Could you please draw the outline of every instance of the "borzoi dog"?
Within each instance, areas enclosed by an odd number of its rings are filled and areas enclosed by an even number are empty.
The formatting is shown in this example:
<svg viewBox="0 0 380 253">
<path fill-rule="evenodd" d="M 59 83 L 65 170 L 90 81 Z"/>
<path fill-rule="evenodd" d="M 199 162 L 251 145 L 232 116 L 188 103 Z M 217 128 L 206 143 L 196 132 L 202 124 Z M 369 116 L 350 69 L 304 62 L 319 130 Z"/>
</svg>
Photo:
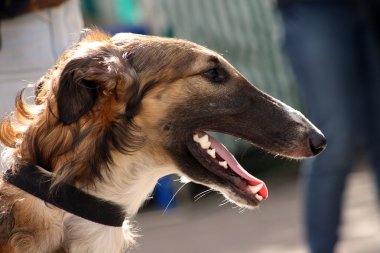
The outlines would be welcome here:
<svg viewBox="0 0 380 253">
<path fill-rule="evenodd" d="M 0 127 L 0 140 L 6 148 L 3 155 L 3 163 L 7 168 L 0 182 L 0 253 L 37 253 L 56 252 L 85 253 L 124 252 L 134 241 L 128 220 L 136 214 L 139 208 L 153 190 L 157 180 L 164 175 L 175 173 L 219 191 L 228 199 L 240 206 L 250 208 L 257 206 L 268 197 L 268 191 L 263 181 L 249 174 L 220 142 L 208 135 L 206 131 L 223 132 L 249 141 L 256 146 L 272 154 L 298 159 L 314 156 L 324 149 L 326 141 L 321 132 L 299 112 L 259 90 L 249 82 L 220 55 L 202 46 L 183 40 L 128 34 L 118 34 L 112 37 L 96 30 L 87 32 L 83 38 L 61 56 L 57 63 L 37 84 L 34 102 L 29 104 L 23 97 L 23 90 L 17 95 L 15 111 L 2 121 Z"/>
</svg>

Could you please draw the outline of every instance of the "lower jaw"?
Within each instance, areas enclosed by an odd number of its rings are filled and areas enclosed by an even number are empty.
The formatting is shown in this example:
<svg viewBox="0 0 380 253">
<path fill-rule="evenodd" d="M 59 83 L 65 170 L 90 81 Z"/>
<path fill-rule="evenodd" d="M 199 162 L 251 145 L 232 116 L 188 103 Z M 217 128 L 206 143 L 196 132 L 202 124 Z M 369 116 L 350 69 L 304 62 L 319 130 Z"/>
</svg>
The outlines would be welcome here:
<svg viewBox="0 0 380 253">
<path fill-rule="evenodd" d="M 258 207 L 261 203 L 262 202 L 254 198 L 256 197 L 249 196 L 245 193 L 238 189 L 233 186 L 228 186 L 224 185 L 224 186 L 209 184 L 205 184 L 206 186 L 218 191 L 219 192 L 231 203 L 239 207 L 249 209 L 253 209 Z"/>
<path fill-rule="evenodd" d="M 211 184 L 199 182 L 211 188 L 217 188 L 216 190 L 222 192 L 225 196 L 234 202 L 246 206 L 254 207 L 260 204 L 263 199 L 261 196 L 255 197 L 259 193 L 254 193 L 249 190 L 250 184 L 245 179 L 238 175 L 230 169 L 225 169 L 219 166 L 216 162 L 212 163 L 206 159 L 202 160 L 195 157 L 202 157 L 203 153 L 196 147 L 188 147 L 190 152 L 193 156 L 201 170 L 212 175 L 211 177 L 207 177 L 207 181 L 212 180 L 213 182 Z M 213 185 L 217 185 L 219 187 L 213 187 Z"/>
<path fill-rule="evenodd" d="M 222 171 L 215 173 L 214 169 L 208 169 L 202 165 L 200 169 L 204 170 L 204 174 L 205 172 L 211 175 L 204 178 L 193 178 L 189 176 L 194 181 L 216 190 L 222 193 L 227 199 L 241 207 L 248 208 L 254 208 L 258 206 L 262 201 L 257 199 L 254 194 L 245 189 L 250 185 L 242 179 L 241 179 L 236 175 L 230 177 L 221 175 L 226 172 Z"/>
</svg>

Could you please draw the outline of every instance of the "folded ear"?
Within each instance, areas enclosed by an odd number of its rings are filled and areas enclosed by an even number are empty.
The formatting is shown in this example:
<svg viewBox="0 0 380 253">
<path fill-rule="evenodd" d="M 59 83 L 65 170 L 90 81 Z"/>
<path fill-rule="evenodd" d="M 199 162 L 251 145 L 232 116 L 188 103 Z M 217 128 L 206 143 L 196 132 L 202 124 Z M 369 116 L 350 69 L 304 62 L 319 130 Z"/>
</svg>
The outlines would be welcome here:
<svg viewBox="0 0 380 253">
<path fill-rule="evenodd" d="M 90 111 L 97 101 L 100 92 L 112 94 L 116 96 L 120 96 L 120 94 L 114 94 L 124 90 L 125 93 L 127 90 L 116 86 L 126 86 L 128 78 L 125 77 L 132 71 L 126 71 L 127 62 L 118 50 L 114 49 L 108 49 L 106 46 L 94 49 L 93 48 L 80 56 L 72 59 L 66 64 L 60 76 L 58 86 L 57 96 L 58 112 L 60 121 L 66 125 L 70 124 L 76 121 L 85 114 Z"/>
</svg>

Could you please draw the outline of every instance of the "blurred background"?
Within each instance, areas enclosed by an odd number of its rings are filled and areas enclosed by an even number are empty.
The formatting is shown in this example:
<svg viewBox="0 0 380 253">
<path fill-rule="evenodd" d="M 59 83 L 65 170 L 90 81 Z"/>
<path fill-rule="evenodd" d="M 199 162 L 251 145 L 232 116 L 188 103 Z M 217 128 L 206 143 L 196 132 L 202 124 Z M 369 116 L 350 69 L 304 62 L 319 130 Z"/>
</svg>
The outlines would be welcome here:
<svg viewBox="0 0 380 253">
<path fill-rule="evenodd" d="M 109 33 L 128 32 L 188 39 L 214 50 L 223 55 L 249 80 L 262 90 L 305 113 L 328 137 L 328 149 L 319 158 L 303 163 L 269 155 L 236 138 L 216 134 L 248 171 L 266 182 L 270 195 L 260 208 L 253 211 L 240 209 L 226 202 L 222 195 L 190 182 L 184 186 L 175 175 L 161 179 L 152 195 L 135 219 L 136 232 L 142 235 L 138 240 L 138 246 L 130 252 L 163 252 L 276 253 L 318 253 L 375 253 L 380 252 L 380 234 L 378 205 L 380 169 L 379 124 L 380 117 L 378 68 L 379 4 L 377 0 L 277 0 L 72 0 L 66 1 L 60 0 L 50 4 L 44 4 L 33 9 L 18 12 L 11 15 L 10 8 L 16 5 L 1 4 L 0 97 L 0 117 L 9 111 L 16 90 L 29 83 L 35 83 L 52 65 L 60 53 L 78 39 L 80 28 L 97 26 Z M 30 44 L 21 36 L 33 37 L 32 24 L 39 31 L 48 33 L 50 44 L 37 45 L 33 53 L 41 54 L 39 63 L 31 61 L 24 65 L 17 62 L 27 62 L 21 58 L 30 53 Z M 42 52 L 48 49 L 50 55 L 45 57 Z M 350 115 L 360 115 L 366 119 L 358 118 Z M 20 69 L 27 74 L 19 76 Z"/>
</svg>

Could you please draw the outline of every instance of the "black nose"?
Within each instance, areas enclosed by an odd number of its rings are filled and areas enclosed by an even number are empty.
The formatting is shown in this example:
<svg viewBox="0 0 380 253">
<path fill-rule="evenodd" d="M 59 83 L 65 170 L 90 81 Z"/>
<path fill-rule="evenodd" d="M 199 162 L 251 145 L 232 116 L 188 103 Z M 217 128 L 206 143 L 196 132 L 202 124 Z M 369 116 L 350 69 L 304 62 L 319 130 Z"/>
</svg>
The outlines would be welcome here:
<svg viewBox="0 0 380 253">
<path fill-rule="evenodd" d="M 327 144 L 327 141 L 323 134 L 319 131 L 313 131 L 311 134 L 310 132 L 309 141 L 310 148 L 313 154 L 316 155 L 323 151 L 325 148 Z"/>
</svg>

